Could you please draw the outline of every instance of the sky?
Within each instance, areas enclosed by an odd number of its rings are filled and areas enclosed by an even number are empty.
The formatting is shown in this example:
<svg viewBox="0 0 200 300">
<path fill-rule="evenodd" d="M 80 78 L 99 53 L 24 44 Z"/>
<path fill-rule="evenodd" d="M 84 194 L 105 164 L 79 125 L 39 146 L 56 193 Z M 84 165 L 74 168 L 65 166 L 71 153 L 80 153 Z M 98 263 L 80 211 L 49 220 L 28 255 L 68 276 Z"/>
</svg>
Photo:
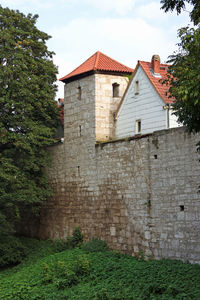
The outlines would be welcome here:
<svg viewBox="0 0 200 300">
<path fill-rule="evenodd" d="M 175 12 L 170 12 L 166 13 L 160 9 L 161 5 L 159 0 L 55 0 L 0 0 L 1 6 L 16 10 L 17 9 L 27 15 L 28 13 L 40 15 L 36 24 L 40 30 L 46 32 L 52 37 L 47 43 L 48 49 L 55 52 L 54 62 L 58 67 L 58 79 L 69 73 L 97 51 L 100 51 L 114 59 L 132 68 L 136 66 L 138 60 L 151 61 L 152 54 L 159 54 L 162 63 L 167 62 L 167 57 L 176 50 L 178 41 L 177 34 L 178 28 L 185 26 L 189 24 L 189 14 L 187 10 L 178 16 Z M 58 81 L 58 90 L 56 98 L 64 98 L 64 84 Z"/>
</svg>

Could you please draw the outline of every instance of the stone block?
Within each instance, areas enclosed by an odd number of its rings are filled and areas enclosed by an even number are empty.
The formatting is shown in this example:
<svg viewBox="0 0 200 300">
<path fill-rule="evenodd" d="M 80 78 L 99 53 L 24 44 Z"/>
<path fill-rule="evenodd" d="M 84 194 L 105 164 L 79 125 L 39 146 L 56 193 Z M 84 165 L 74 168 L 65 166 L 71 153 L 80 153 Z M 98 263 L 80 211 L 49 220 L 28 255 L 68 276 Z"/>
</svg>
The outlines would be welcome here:
<svg viewBox="0 0 200 300">
<path fill-rule="evenodd" d="M 111 236 L 115 236 L 116 234 L 116 228 L 114 227 L 110 227 L 110 234 Z"/>
</svg>

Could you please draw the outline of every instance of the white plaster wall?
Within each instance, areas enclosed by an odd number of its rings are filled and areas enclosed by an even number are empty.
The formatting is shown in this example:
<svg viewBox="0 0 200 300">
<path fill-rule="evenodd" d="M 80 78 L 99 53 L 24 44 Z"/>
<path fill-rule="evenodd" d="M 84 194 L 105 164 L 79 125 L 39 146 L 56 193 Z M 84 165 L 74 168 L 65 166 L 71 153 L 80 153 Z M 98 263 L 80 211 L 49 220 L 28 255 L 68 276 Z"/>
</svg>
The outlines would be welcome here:
<svg viewBox="0 0 200 300">
<path fill-rule="evenodd" d="M 135 126 L 136 120 L 141 119 L 142 129 L 141 134 L 150 133 L 157 130 L 166 129 L 167 127 L 167 115 L 165 110 L 163 109 L 164 103 L 158 94 L 145 74 L 141 67 L 139 67 L 130 86 L 118 113 L 115 128 L 115 138 L 121 138 L 135 135 Z M 134 89 L 136 81 L 139 81 L 139 94 L 135 96 L 135 91 Z"/>
<path fill-rule="evenodd" d="M 128 84 L 128 77 L 124 76 L 105 74 L 95 74 L 95 115 L 96 137 L 96 141 L 108 140 L 112 139 L 114 134 L 114 112 L 115 112 Z M 115 83 L 119 84 L 119 97 L 113 97 L 113 84 Z"/>
</svg>

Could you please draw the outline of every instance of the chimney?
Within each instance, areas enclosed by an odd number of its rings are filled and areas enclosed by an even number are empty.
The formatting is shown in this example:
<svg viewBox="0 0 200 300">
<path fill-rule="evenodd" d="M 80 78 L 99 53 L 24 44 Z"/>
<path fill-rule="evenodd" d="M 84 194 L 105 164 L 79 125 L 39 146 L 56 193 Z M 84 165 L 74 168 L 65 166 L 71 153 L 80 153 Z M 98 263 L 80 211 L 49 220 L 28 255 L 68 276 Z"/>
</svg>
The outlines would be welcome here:
<svg viewBox="0 0 200 300">
<path fill-rule="evenodd" d="M 153 55 L 152 58 L 152 60 L 151 60 L 153 72 L 156 74 L 159 74 L 160 72 L 160 59 L 159 55 Z"/>
</svg>

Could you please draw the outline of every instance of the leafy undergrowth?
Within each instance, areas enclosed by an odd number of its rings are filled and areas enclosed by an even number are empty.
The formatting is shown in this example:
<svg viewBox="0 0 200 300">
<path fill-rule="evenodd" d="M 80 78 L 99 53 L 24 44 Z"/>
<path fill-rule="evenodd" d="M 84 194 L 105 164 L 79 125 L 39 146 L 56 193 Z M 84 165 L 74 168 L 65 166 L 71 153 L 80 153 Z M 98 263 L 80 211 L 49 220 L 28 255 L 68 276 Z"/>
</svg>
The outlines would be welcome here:
<svg viewBox="0 0 200 300">
<path fill-rule="evenodd" d="M 91 252 L 87 253 L 78 248 L 57 252 L 59 250 L 52 246 L 52 242 L 48 241 L 45 242 L 31 241 L 30 245 L 35 245 L 31 253 L 20 265 L 0 272 L 0 299 L 17 300 L 26 299 L 33 300 L 46 299 L 53 300 L 57 299 L 80 300 L 173 300 L 200 300 L 200 265 L 185 264 L 179 261 L 164 260 L 156 261 L 142 261 L 127 255 L 122 255 L 117 252 Z"/>
</svg>

